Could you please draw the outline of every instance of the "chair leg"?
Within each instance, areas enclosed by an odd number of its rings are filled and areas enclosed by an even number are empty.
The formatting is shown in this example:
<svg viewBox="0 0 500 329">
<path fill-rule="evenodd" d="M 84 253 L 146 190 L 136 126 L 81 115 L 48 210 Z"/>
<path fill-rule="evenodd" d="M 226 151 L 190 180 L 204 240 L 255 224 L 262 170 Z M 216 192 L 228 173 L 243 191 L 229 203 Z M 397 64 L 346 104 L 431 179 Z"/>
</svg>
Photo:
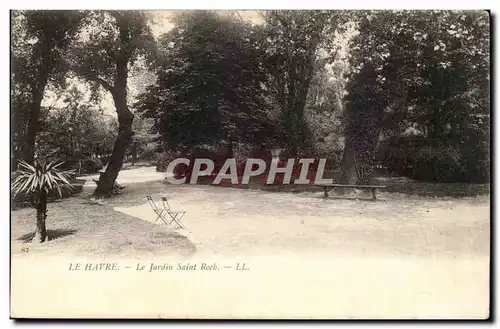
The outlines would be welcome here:
<svg viewBox="0 0 500 329">
<path fill-rule="evenodd" d="M 165 214 L 163 214 L 163 215 L 159 217 L 163 222 L 165 225 L 169 225 L 167 219 L 165 218 Z"/>
<path fill-rule="evenodd" d="M 169 214 L 172 219 L 169 224 L 170 226 L 171 224 L 171 223 L 175 221 L 177 225 L 181 228 L 185 228 L 180 222 L 185 213 L 186 212 L 179 212 L 177 213 L 169 213 Z"/>
<path fill-rule="evenodd" d="M 161 211 L 162 212 L 158 212 L 156 213 L 157 217 L 155 221 L 156 222 L 158 222 L 160 219 L 165 222 L 165 219 L 164 221 L 162 214 L 163 216 L 163 212 Z"/>
<path fill-rule="evenodd" d="M 184 224 L 181 222 L 185 214 L 185 212 L 182 212 L 178 214 L 177 221 L 179 225 L 180 226 L 182 227 L 180 228 L 185 228 Z"/>
<path fill-rule="evenodd" d="M 176 220 L 177 215 L 175 214 L 176 215 L 172 215 L 170 212 L 169 214 L 171 218 L 170 223 L 169 221 L 168 225 L 171 225 L 174 221 L 179 225 L 177 221 Z"/>
<path fill-rule="evenodd" d="M 372 200 L 375 201 L 376 201 L 376 195 L 375 190 L 377 189 L 373 188 L 372 189 Z"/>
<path fill-rule="evenodd" d="M 328 192 L 327 187 L 324 187 L 324 198 L 327 198 L 328 196 Z"/>
</svg>

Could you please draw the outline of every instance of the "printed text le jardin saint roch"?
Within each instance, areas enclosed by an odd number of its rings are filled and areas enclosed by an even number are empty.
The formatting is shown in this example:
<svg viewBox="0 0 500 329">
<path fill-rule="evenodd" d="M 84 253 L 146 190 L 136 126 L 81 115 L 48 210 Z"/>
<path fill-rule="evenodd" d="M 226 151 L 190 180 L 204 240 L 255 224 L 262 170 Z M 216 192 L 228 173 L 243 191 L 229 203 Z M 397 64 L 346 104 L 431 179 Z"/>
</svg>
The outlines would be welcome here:
<svg viewBox="0 0 500 329">
<path fill-rule="evenodd" d="M 173 271 L 183 271 L 187 272 L 192 271 L 204 271 L 208 272 L 213 271 L 246 271 L 250 270 L 249 266 L 244 262 L 238 262 L 231 264 L 219 264 L 212 262 L 201 262 L 197 263 L 193 262 L 164 263 L 150 262 L 143 262 L 145 263 L 138 262 L 134 264 L 120 264 L 115 262 L 109 263 L 92 263 L 69 263 L 69 271 L 86 271 L 90 272 L 97 271 L 119 271 L 123 270 L 130 271 L 150 272 Z"/>
</svg>

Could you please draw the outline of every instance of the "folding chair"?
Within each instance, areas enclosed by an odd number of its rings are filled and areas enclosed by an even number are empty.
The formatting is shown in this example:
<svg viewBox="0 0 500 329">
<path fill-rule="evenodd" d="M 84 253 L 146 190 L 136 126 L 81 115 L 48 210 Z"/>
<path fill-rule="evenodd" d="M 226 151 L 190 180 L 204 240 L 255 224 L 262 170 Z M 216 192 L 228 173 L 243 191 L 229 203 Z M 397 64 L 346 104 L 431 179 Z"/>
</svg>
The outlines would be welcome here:
<svg viewBox="0 0 500 329">
<path fill-rule="evenodd" d="M 166 197 L 162 197 L 162 208 L 158 207 L 152 197 L 148 195 L 145 195 L 151 207 L 157 216 L 156 221 L 160 220 L 164 222 L 166 225 L 170 226 L 174 221 L 178 226 L 180 228 L 185 228 L 181 223 L 182 219 L 186 213 L 185 211 L 175 211 L 171 210 L 170 206 Z M 165 217 L 168 213 L 171 219 L 169 223 Z"/>
</svg>

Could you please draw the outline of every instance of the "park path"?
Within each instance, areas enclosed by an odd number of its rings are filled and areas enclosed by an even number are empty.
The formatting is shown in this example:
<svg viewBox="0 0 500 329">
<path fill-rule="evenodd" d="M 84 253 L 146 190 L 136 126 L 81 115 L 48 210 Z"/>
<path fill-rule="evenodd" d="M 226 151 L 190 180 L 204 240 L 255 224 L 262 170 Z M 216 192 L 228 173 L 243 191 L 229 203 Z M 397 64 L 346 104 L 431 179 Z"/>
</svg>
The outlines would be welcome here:
<svg viewBox="0 0 500 329">
<path fill-rule="evenodd" d="M 134 168 L 132 169 L 120 170 L 117 180 L 120 184 L 124 185 L 132 183 L 141 183 L 145 182 L 163 180 L 166 176 L 166 174 L 161 172 L 156 172 L 155 167 L 147 166 L 142 167 Z M 76 178 L 85 180 L 85 187 L 87 190 L 91 188 L 95 188 L 96 184 L 93 180 L 98 180 L 99 176 L 99 172 L 97 174 L 81 176 Z"/>
<path fill-rule="evenodd" d="M 166 184 L 164 180 L 130 184 L 120 197 L 109 201 L 109 205 L 124 213 L 148 221 L 154 221 L 154 214 L 144 200 L 144 194 L 150 194 L 157 200 L 166 195 L 173 209 L 188 211 L 183 221 L 187 228 L 177 232 L 186 236 L 197 248 L 191 260 L 226 265 L 244 264 L 252 270 L 239 278 L 229 273 L 200 280 L 200 285 L 178 283 L 183 287 L 182 294 L 197 296 L 201 290 L 205 296 L 213 293 L 232 303 L 227 308 L 233 314 L 279 316 L 340 316 L 386 317 L 455 318 L 485 318 L 488 314 L 489 287 L 490 217 L 488 197 L 468 198 L 428 198 L 381 192 L 377 202 L 322 198 L 321 193 L 276 193 L 253 190 L 207 186 L 177 186 Z M 217 301 L 214 311 L 217 315 L 221 307 Z M 203 303 L 203 311 L 210 307 Z"/>
<path fill-rule="evenodd" d="M 170 231 L 174 229 L 132 220 L 130 216 L 154 223 L 154 214 L 146 203 L 145 195 L 150 193 L 157 201 L 162 196 L 167 196 L 173 208 L 188 211 L 183 222 L 188 228 L 176 231 L 193 243 L 183 243 L 194 251 L 183 261 L 233 266 L 216 272 L 184 272 L 180 271 L 151 273 L 133 272 L 128 275 L 73 273 L 62 277 L 53 274 L 75 259 L 65 258 L 17 257 L 11 265 L 16 274 L 12 284 L 16 292 L 12 305 L 21 310 L 32 301 L 32 290 L 45 288 L 44 297 L 54 293 L 66 296 L 48 304 L 38 300 L 37 314 L 56 309 L 75 315 L 102 314 L 117 316 L 166 316 L 183 318 L 188 314 L 193 317 L 238 318 L 399 318 L 486 318 L 489 311 L 489 268 L 490 218 L 488 197 L 470 198 L 426 198 L 381 192 L 378 202 L 332 199 L 324 200 L 320 193 L 274 193 L 252 190 L 204 186 L 177 186 L 166 184 L 163 175 L 154 172 L 154 168 L 139 168 L 121 172 L 119 182 L 127 186 L 121 195 L 104 201 L 110 207 L 129 215 L 120 220 L 104 215 L 95 220 L 108 222 L 108 231 L 126 230 L 121 243 L 137 246 L 140 234 L 147 241 L 149 232 L 138 227 Z M 163 249 L 156 254 L 137 252 L 129 257 L 129 263 L 154 261 L 160 264 L 171 261 Z M 248 271 L 235 271 L 236 264 L 246 264 Z M 162 248 L 172 250 L 179 246 L 161 244 Z M 53 290 L 64 279 L 65 289 Z M 81 299 L 93 301 L 81 309 Z M 107 261 L 116 261 L 116 256 L 110 252 Z M 109 244 L 104 236 L 99 241 L 104 245 Z M 87 186 L 82 197 L 94 188 Z M 123 298 L 123 291 L 135 298 Z M 33 268 L 37 269 L 34 281 Z M 93 234 L 102 234 L 100 229 Z"/>
<path fill-rule="evenodd" d="M 174 210 L 183 210 L 188 212 L 183 221 L 187 229 L 177 231 L 190 238 L 197 246 L 198 253 L 236 255 L 240 254 L 285 253 L 325 253 L 331 255 L 372 255 L 429 257 L 433 258 L 489 255 L 489 207 L 488 198 L 427 198 L 380 193 L 380 199 L 376 202 L 339 199 L 323 199 L 321 193 L 277 193 L 243 189 L 207 186 L 171 185 L 165 183 L 164 173 L 155 173 L 153 167 L 122 171 L 118 181 L 122 184 L 129 184 L 121 196 L 104 201 L 116 210 L 146 221 L 155 222 L 156 217 L 146 200 L 145 195 L 152 195 L 158 202 L 162 196 L 166 196 Z"/>
</svg>

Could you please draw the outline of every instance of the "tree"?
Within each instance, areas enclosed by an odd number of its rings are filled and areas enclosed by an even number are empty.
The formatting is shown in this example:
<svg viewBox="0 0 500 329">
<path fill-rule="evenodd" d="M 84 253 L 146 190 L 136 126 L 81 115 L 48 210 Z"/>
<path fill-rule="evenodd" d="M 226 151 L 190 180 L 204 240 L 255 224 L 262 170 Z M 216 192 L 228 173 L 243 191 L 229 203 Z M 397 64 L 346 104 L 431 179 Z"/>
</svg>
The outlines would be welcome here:
<svg viewBox="0 0 500 329">
<path fill-rule="evenodd" d="M 132 11 L 95 11 L 89 13 L 86 19 L 87 27 L 82 35 L 82 40 L 76 44 L 67 59 L 75 73 L 90 83 L 94 92 L 101 87 L 112 95 L 118 119 L 118 132 L 111 157 L 105 172 L 100 177 L 93 195 L 98 198 L 110 196 L 113 192 L 113 187 L 118 174 L 122 167 L 126 150 L 130 143 L 133 135 L 132 126 L 134 116 L 129 107 L 128 91 L 129 67 L 150 62 L 154 57 L 156 45 L 148 21 L 147 13 Z"/>
<path fill-rule="evenodd" d="M 274 135 L 274 128 L 266 113 L 265 92 L 262 86 L 264 75 L 261 63 L 262 53 L 259 47 L 257 33 L 251 25 L 215 12 L 197 11 L 179 14 L 175 20 L 175 27 L 167 34 L 160 38 L 160 46 L 163 50 L 163 59 L 157 71 L 157 82 L 140 95 L 136 107 L 144 116 L 155 120 L 154 131 L 160 134 L 167 147 L 173 150 L 188 150 L 207 145 L 213 146 L 224 145 L 228 147 L 229 156 L 231 156 L 233 142 L 242 142 L 254 145 L 263 144 Z"/>
<path fill-rule="evenodd" d="M 311 144 L 317 155 L 329 158 L 328 165 L 334 165 L 339 162 L 344 143 L 343 118 L 343 105 L 342 101 L 345 88 L 343 74 L 345 67 L 341 60 L 336 61 L 333 65 L 328 64 L 331 58 L 317 59 L 317 68 L 311 83 L 304 112 L 304 117 L 310 132 Z"/>
<path fill-rule="evenodd" d="M 281 127 L 287 153 L 295 156 L 300 149 L 304 149 L 309 138 L 304 117 L 304 110 L 309 89 L 315 72 L 318 49 L 323 46 L 330 50 L 329 45 L 324 43 L 325 37 L 333 33 L 338 25 L 338 16 L 336 12 L 328 11 L 318 11 L 314 10 L 302 11 L 279 10 L 266 12 L 264 16 L 265 22 L 265 47 L 267 56 L 265 64 L 269 74 L 269 80 L 268 87 L 272 92 L 280 110 Z"/>
<path fill-rule="evenodd" d="M 483 11 L 447 11 L 439 14 L 435 13 L 430 14 L 429 24 L 428 43 L 422 47 L 422 61 L 418 62 L 419 79 L 409 81 L 409 96 L 413 111 L 407 115 L 407 120 L 423 128 L 427 146 L 438 154 L 444 154 L 440 150 L 444 148 L 448 154 L 458 154 L 457 161 L 449 162 L 456 157 L 436 158 L 436 162 L 424 173 L 413 173 L 424 179 L 444 180 L 432 174 L 440 167 L 450 168 L 454 174 L 447 180 L 460 181 L 486 182 L 489 178 L 489 115 L 490 111 L 489 90 L 489 77 L 490 61 L 489 54 L 490 38 L 488 13 Z M 415 167 L 424 168 L 416 162 Z M 415 39 L 420 39 L 418 33 Z"/>
<path fill-rule="evenodd" d="M 134 165 L 140 155 L 143 155 L 150 158 L 153 156 L 157 145 L 157 140 L 159 139 L 159 135 L 151 132 L 154 123 L 152 119 L 144 118 L 143 119 L 141 115 L 137 115 L 133 123 L 133 128 L 134 132 L 133 139 L 132 143 L 130 147 L 130 153 L 132 157 L 132 165 Z"/>
<path fill-rule="evenodd" d="M 346 143 L 344 152 L 345 158 L 342 173 L 343 181 L 353 183 L 355 179 L 349 172 L 353 173 L 353 154 L 370 168 L 375 154 L 373 150 L 380 139 L 395 136 L 403 136 L 410 128 L 422 135 L 427 144 L 444 144 L 461 149 L 462 157 L 471 152 L 471 144 L 484 146 L 478 133 L 465 134 L 473 137 L 465 139 L 473 142 L 464 143 L 464 132 L 484 130 L 484 118 L 488 117 L 489 63 L 488 51 L 489 45 L 489 25 L 487 13 L 478 11 L 371 11 L 358 13 L 358 35 L 352 38 L 349 59 L 350 69 L 346 100 L 347 140 L 354 139 L 363 131 L 369 132 L 364 150 L 355 143 Z M 461 145 L 469 144 L 467 152 Z M 372 116 L 364 115 L 367 110 Z M 366 120 L 359 120 L 363 117 L 370 118 Z"/>
<path fill-rule="evenodd" d="M 33 166 L 22 160 L 19 162 L 20 168 L 16 173 L 15 178 L 12 183 L 13 194 L 17 195 L 21 193 L 32 194 L 36 205 L 37 215 L 37 223 L 35 233 L 32 242 L 37 243 L 45 242 L 47 238 L 46 222 L 47 214 L 47 203 L 49 191 L 57 190 L 62 198 L 62 188 L 72 188 L 69 178 L 70 172 L 66 171 L 62 171 L 58 169 L 63 163 L 48 162 L 36 159 Z"/>
<path fill-rule="evenodd" d="M 372 65 L 365 65 L 355 77 L 357 78 L 349 82 L 347 88 L 350 92 L 345 99 L 345 109 L 347 113 L 347 121 L 345 127 L 345 143 L 344 150 L 341 162 L 341 171 L 340 182 L 344 184 L 364 184 L 370 176 L 376 149 L 382 124 L 383 113 L 388 104 L 382 94 L 383 92 L 377 80 L 378 74 Z"/>
<path fill-rule="evenodd" d="M 46 154 L 50 152 L 57 158 L 65 161 L 64 168 L 76 168 L 80 171 L 86 168 L 86 164 L 98 163 L 94 156 L 111 153 L 116 134 L 111 122 L 115 119 L 104 114 L 75 86 L 64 91 L 56 91 L 60 96 L 58 107 L 48 108 L 42 107 L 41 126 L 40 132 L 37 138 L 37 151 L 41 154 Z"/>
<path fill-rule="evenodd" d="M 62 57 L 66 52 L 70 44 L 74 39 L 81 25 L 83 14 L 78 11 L 66 11 L 35 10 L 31 11 L 12 11 L 12 42 L 11 46 L 12 72 L 12 105 L 14 134 L 13 138 L 14 146 L 14 165 L 17 165 L 17 158 L 22 157 L 27 163 L 32 163 L 34 158 L 36 137 L 40 129 L 40 112 L 45 90 L 48 84 L 54 84 L 59 85 L 64 83 L 64 75 L 67 70 Z"/>
</svg>

